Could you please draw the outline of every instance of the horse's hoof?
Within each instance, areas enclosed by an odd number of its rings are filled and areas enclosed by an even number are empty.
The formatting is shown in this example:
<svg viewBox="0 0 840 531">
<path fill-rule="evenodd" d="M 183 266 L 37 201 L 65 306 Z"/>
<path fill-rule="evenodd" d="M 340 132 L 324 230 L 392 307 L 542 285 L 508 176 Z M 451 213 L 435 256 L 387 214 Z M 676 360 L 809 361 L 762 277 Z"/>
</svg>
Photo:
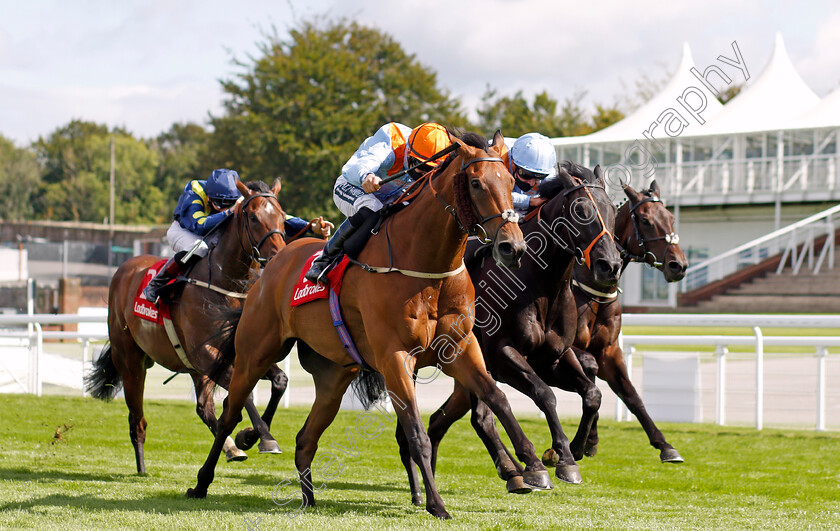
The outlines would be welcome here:
<svg viewBox="0 0 840 531">
<path fill-rule="evenodd" d="M 206 498 L 207 493 L 206 489 L 189 488 L 186 493 L 186 498 L 201 499 Z"/>
<path fill-rule="evenodd" d="M 250 450 L 259 439 L 259 435 L 251 426 L 238 432 L 235 438 L 235 443 L 236 447 L 244 451 Z"/>
<path fill-rule="evenodd" d="M 549 448 L 543 453 L 541 460 L 544 466 L 552 468 L 556 466 L 559 461 L 559 455 L 555 452 L 553 448 Z"/>
<path fill-rule="evenodd" d="M 507 489 L 508 493 L 525 494 L 530 493 L 533 489 L 533 487 L 525 483 L 525 482 L 522 476 L 514 476 L 507 480 Z"/>
<path fill-rule="evenodd" d="M 593 457 L 597 455 L 598 449 L 598 443 L 592 444 L 587 443 L 585 446 L 584 450 L 584 454 L 589 457 Z"/>
<path fill-rule="evenodd" d="M 422 506 L 424 502 L 422 494 L 418 493 L 413 493 L 412 496 L 412 504 L 415 506 Z"/>
<path fill-rule="evenodd" d="M 576 465 L 558 465 L 555 469 L 555 474 L 556 478 L 564 482 L 574 484 L 578 484 L 582 483 L 582 478 L 578 466 Z"/>
<path fill-rule="evenodd" d="M 259 446 L 259 453 L 282 454 L 282 451 L 275 439 L 269 440 L 261 440 Z"/>
<path fill-rule="evenodd" d="M 661 462 L 666 463 L 680 463 L 684 462 L 684 460 L 677 450 L 673 448 L 669 448 L 661 450 L 660 456 Z"/>
<path fill-rule="evenodd" d="M 537 490 L 550 490 L 553 488 L 553 484 L 547 471 L 545 470 L 536 470 L 528 471 L 526 470 L 523 474 L 523 481 L 534 489 Z"/>
<path fill-rule="evenodd" d="M 247 454 L 238 448 L 233 448 L 226 451 L 225 454 L 227 462 L 236 461 L 243 461 L 248 458 Z"/>
<path fill-rule="evenodd" d="M 451 517 L 447 511 L 443 508 L 431 508 L 427 507 L 427 511 L 438 519 L 445 520 L 451 519 Z"/>
</svg>

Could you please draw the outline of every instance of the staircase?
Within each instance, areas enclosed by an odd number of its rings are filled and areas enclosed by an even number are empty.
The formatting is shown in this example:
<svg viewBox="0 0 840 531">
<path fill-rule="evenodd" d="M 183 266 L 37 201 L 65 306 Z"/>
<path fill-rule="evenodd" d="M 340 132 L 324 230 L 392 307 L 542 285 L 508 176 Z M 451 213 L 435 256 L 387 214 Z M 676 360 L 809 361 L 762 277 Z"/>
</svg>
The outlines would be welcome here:
<svg viewBox="0 0 840 531">
<path fill-rule="evenodd" d="M 838 250 L 840 231 L 835 229 L 832 217 L 840 215 L 840 205 L 832 208 L 732 250 L 688 269 L 690 285 L 692 278 L 702 280 L 693 284 L 691 289 L 678 294 L 678 311 L 696 313 L 840 313 L 840 264 Z"/>
</svg>

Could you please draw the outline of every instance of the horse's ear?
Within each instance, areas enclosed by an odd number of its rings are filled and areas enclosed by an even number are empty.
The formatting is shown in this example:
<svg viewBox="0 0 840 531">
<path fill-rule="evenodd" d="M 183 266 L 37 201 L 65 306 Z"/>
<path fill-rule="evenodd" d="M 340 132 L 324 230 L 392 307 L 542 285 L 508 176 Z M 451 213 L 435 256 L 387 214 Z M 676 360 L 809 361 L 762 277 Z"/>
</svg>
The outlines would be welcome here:
<svg viewBox="0 0 840 531">
<path fill-rule="evenodd" d="M 502 156 L 505 148 L 504 137 L 499 129 L 497 129 L 490 143 L 487 151 L 497 156 Z"/>
<path fill-rule="evenodd" d="M 247 197 L 251 195 L 251 191 L 250 190 L 241 180 L 237 179 L 236 182 L 236 186 L 239 191 L 242 195 L 243 197 Z"/>
<path fill-rule="evenodd" d="M 448 133 L 451 144 L 457 144 L 459 145 L 459 149 L 465 147 L 465 144 L 458 138 L 450 132 Z"/>
<path fill-rule="evenodd" d="M 629 185 L 625 185 L 623 188 L 624 191 L 631 203 L 633 205 L 637 204 L 643 199 L 641 194 L 636 191 Z"/>
<path fill-rule="evenodd" d="M 577 185 L 574 178 L 561 166 L 557 166 L 557 178 L 562 184 L 564 189 L 571 189 Z"/>
<path fill-rule="evenodd" d="M 655 196 L 660 197 L 660 189 L 655 179 L 651 182 L 650 186 L 650 190 Z"/>
<path fill-rule="evenodd" d="M 271 193 L 276 196 L 278 196 L 278 195 L 281 190 L 281 178 L 277 177 L 275 180 L 271 189 Z"/>
<path fill-rule="evenodd" d="M 604 179 L 603 172 L 600 166 L 601 165 L 596 165 L 593 171 L 597 181 L 603 186 L 605 182 Z"/>
</svg>

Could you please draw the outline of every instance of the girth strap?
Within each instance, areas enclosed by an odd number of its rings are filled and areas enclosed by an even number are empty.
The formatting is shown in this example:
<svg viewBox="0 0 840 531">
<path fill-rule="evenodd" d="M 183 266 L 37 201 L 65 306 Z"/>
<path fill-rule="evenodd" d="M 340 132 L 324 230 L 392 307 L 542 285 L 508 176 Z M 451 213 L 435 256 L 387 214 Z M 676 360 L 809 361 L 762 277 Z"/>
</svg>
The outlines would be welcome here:
<svg viewBox="0 0 840 531">
<path fill-rule="evenodd" d="M 185 351 L 180 343 L 180 339 L 178 337 L 171 319 L 163 318 L 164 327 L 168 337 L 181 362 L 190 370 L 195 370 L 195 367 L 190 362 Z"/>
<path fill-rule="evenodd" d="M 332 322 L 347 353 L 353 359 L 355 363 L 361 366 L 363 370 L 374 371 L 363 359 L 359 353 L 343 320 L 341 313 L 339 297 L 331 287 L 329 289 L 329 306 Z"/>
</svg>

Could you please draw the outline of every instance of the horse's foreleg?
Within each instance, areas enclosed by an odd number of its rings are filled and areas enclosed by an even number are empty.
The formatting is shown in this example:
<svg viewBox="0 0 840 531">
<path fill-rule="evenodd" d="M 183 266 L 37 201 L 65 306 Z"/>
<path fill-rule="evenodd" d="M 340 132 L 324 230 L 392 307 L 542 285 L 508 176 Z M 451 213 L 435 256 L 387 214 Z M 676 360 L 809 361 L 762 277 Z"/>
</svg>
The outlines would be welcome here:
<svg viewBox="0 0 840 531">
<path fill-rule="evenodd" d="M 495 426 L 495 418 L 488 406 L 474 395 L 469 394 L 472 410 L 471 423 L 477 434 L 484 444 L 493 461 L 500 478 L 505 481 L 508 492 L 522 494 L 531 492 L 535 487 L 527 483 L 523 477 L 524 471 L 517 461 L 513 459 L 508 450 L 504 445 Z M 544 485 L 550 485 L 550 481 L 544 476 L 539 482 Z M 529 477 L 535 475 L 529 472 Z"/>
<path fill-rule="evenodd" d="M 393 349 L 394 354 L 387 354 L 378 357 L 378 367 L 384 376 L 387 389 L 399 421 L 403 428 L 408 447 L 412 458 L 419 468 L 424 482 L 426 498 L 426 510 L 431 514 L 439 518 L 446 519 L 450 518 L 442 499 L 437 491 L 431 465 L 431 444 L 423 424 L 417 405 L 413 377 L 414 366 L 411 361 L 404 363 L 407 358 L 413 360 L 405 350 Z"/>
<path fill-rule="evenodd" d="M 660 451 L 660 458 L 662 462 L 682 463 L 683 459 L 677 450 L 670 445 L 647 412 L 640 396 L 630 380 L 621 349 L 615 345 L 605 350 L 604 355 L 599 358 L 599 377 L 607 382 L 610 387 L 636 417 L 647 434 L 651 445 Z"/>
<path fill-rule="evenodd" d="M 395 437 L 397 441 L 399 448 L 400 457 L 407 474 L 412 498 L 412 503 L 416 506 L 421 506 L 423 503 L 423 497 L 420 486 L 416 465 L 411 456 L 411 451 L 409 447 L 405 432 L 398 419 L 395 433 Z"/>
<path fill-rule="evenodd" d="M 487 372 L 481 352 L 474 335 L 470 333 L 469 340 L 464 343 L 464 349 L 456 356 L 452 362 L 444 365 L 444 371 L 457 380 L 467 389 L 487 404 L 503 425 L 514 446 L 518 459 L 526 464 L 524 476 L 527 483 L 536 486 L 547 486 L 544 481 L 537 479 L 541 477 L 548 478 L 547 472 L 541 461 L 536 457 L 533 445 L 527 438 L 512 413 L 507 399 Z"/>
<path fill-rule="evenodd" d="M 213 396 L 214 383 L 209 377 L 191 373 L 194 384 L 196 396 L 196 412 L 201 419 L 208 427 L 213 435 L 215 436 L 218 427 L 215 410 L 215 404 Z M 228 437 L 225 442 L 224 450 L 227 461 L 242 461 L 247 459 L 247 454 L 236 447 L 232 439 Z"/>
<path fill-rule="evenodd" d="M 433 473 L 435 473 L 438 450 L 440 442 L 450 427 L 471 410 L 469 392 L 465 389 L 456 381 L 454 387 L 453 392 L 443 405 L 431 415 L 429 423 L 428 435 L 432 449 L 431 464 Z"/>
<path fill-rule="evenodd" d="M 575 392 L 582 397 L 582 417 L 576 433 L 570 445 L 571 452 L 575 460 L 579 460 L 583 458 L 584 449 L 592 423 L 596 417 L 601 401 L 601 394 L 599 389 L 586 375 L 571 348 L 562 353 L 553 367 L 541 374 L 547 384 Z M 563 458 L 561 454 L 560 459 L 562 464 Z"/>
</svg>

